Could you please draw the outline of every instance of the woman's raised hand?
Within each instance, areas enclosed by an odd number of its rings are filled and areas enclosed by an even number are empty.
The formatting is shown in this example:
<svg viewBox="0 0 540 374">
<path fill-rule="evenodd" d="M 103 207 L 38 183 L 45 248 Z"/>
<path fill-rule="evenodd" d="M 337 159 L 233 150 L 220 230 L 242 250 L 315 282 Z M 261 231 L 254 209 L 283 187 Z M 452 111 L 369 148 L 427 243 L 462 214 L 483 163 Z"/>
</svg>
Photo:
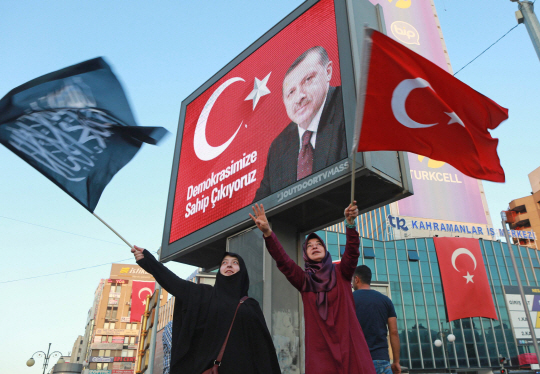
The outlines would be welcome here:
<svg viewBox="0 0 540 374">
<path fill-rule="evenodd" d="M 133 253 L 136 260 L 137 261 L 138 261 L 144 258 L 144 257 L 143 253 L 144 249 L 137 246 L 134 246 L 131 250 L 132 254 Z"/>
<path fill-rule="evenodd" d="M 272 234 L 268 220 L 265 214 L 264 208 L 262 204 L 260 205 L 256 204 L 252 207 L 254 214 L 255 215 L 249 214 L 249 215 L 257 226 L 263 233 L 263 234 L 266 238 Z"/>
<path fill-rule="evenodd" d="M 349 204 L 349 206 L 345 209 L 344 214 L 346 219 L 349 224 L 354 224 L 354 221 L 357 216 L 358 218 L 359 213 L 356 200 L 353 203 Z"/>
</svg>

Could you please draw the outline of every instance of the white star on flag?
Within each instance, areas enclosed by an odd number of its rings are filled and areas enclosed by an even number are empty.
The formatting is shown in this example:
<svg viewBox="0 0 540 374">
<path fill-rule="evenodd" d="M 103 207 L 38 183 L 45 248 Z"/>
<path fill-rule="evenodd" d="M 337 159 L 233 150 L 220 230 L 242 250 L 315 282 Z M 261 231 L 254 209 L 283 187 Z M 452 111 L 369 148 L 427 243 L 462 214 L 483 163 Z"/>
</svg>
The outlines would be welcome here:
<svg viewBox="0 0 540 374">
<path fill-rule="evenodd" d="M 474 283 L 473 279 L 471 279 L 475 276 L 474 275 L 470 275 L 468 271 L 466 276 L 462 276 L 467 280 L 467 285 L 470 282 Z"/>
<path fill-rule="evenodd" d="M 450 112 L 452 113 L 445 112 L 450 118 L 448 125 L 452 124 L 453 123 L 457 123 L 464 127 L 465 127 L 464 123 L 463 122 L 457 115 L 455 112 Z"/>
<path fill-rule="evenodd" d="M 245 101 L 249 100 L 253 100 L 253 110 L 254 110 L 258 102 L 261 97 L 270 93 L 271 93 L 269 89 L 268 89 L 266 85 L 270 76 L 271 72 L 262 80 L 257 79 L 259 78 L 255 78 L 253 91 L 246 97 Z"/>
</svg>

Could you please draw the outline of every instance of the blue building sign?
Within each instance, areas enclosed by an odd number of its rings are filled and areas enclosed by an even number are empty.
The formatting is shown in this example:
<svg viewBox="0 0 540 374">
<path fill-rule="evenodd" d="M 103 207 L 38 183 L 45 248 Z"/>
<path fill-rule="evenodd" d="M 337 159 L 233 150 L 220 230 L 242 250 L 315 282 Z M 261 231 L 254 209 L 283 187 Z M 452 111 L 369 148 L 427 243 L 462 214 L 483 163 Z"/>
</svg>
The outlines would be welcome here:
<svg viewBox="0 0 540 374">
<path fill-rule="evenodd" d="M 492 227 L 467 224 L 442 223 L 422 220 L 410 219 L 410 228 L 406 223 L 405 219 L 397 216 L 388 215 L 387 218 L 391 227 L 404 231 L 408 231 L 409 228 L 413 229 L 434 231 L 469 234 L 497 236 L 504 237 L 504 231 L 498 228 L 498 232 Z M 522 230 L 509 230 L 509 235 L 514 238 L 536 240 L 535 232 Z"/>
</svg>

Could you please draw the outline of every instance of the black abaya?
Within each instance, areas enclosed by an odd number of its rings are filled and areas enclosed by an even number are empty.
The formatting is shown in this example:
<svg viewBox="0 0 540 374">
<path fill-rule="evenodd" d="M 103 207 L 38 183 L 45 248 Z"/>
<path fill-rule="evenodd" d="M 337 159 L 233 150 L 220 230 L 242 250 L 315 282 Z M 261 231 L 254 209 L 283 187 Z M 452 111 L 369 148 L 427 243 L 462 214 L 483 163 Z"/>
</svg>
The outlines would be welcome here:
<svg viewBox="0 0 540 374">
<path fill-rule="evenodd" d="M 171 360 L 171 374 L 200 374 L 213 365 L 226 336 L 237 306 L 241 298 L 247 295 L 249 284 L 249 279 L 243 259 L 238 255 L 231 253 L 225 254 L 238 258 L 241 269 L 233 275 L 227 276 L 217 273 L 215 286 L 196 284 L 179 278 L 145 250 L 143 259 L 136 263 L 150 273 L 163 288 L 176 297 L 173 321 Z M 249 298 L 239 308 L 223 357 L 219 370 L 219 374 L 277 374 L 281 372 L 272 340 L 259 305 L 256 300 Z"/>
</svg>

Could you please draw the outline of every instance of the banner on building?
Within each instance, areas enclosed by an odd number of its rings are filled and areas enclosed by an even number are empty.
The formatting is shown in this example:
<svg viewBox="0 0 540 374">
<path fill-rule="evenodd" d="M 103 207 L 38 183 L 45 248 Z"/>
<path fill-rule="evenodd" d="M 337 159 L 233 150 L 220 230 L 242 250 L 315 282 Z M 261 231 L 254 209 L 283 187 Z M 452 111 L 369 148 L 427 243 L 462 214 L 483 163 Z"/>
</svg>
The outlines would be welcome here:
<svg viewBox="0 0 540 374">
<path fill-rule="evenodd" d="M 136 336 L 140 335 L 138 330 L 124 329 L 96 329 L 95 335 L 113 335 L 132 336 Z"/>
<path fill-rule="evenodd" d="M 90 358 L 90 362 L 97 363 L 110 363 L 114 362 L 115 357 L 106 357 L 98 356 L 94 356 Z"/>
<path fill-rule="evenodd" d="M 123 344 L 113 342 L 113 343 L 104 342 L 100 342 L 98 343 L 94 343 L 91 345 L 91 349 L 105 349 L 116 350 L 120 350 L 123 348 Z M 122 341 L 121 343 L 123 343 L 123 338 Z"/>
<path fill-rule="evenodd" d="M 124 336 L 113 336 L 112 339 L 112 343 L 123 343 L 124 341 Z"/>
<path fill-rule="evenodd" d="M 518 286 L 504 286 L 504 290 L 507 306 L 510 316 L 511 323 L 518 346 L 519 345 L 533 345 L 531 334 L 528 324 L 525 309 L 522 302 L 520 291 Z M 525 295 L 528 309 L 532 320 L 536 338 L 540 340 L 540 287 L 523 286 L 523 290 Z"/>
<path fill-rule="evenodd" d="M 141 322 L 141 317 L 144 312 L 146 304 L 146 300 L 147 296 L 152 295 L 154 291 L 155 286 L 155 282 L 133 281 L 131 300 L 131 309 L 130 322 Z"/>
<path fill-rule="evenodd" d="M 444 293 L 448 321 L 472 317 L 481 317 L 497 319 L 496 312 L 478 239 L 449 237 L 433 237 L 438 260 Z"/>
</svg>

